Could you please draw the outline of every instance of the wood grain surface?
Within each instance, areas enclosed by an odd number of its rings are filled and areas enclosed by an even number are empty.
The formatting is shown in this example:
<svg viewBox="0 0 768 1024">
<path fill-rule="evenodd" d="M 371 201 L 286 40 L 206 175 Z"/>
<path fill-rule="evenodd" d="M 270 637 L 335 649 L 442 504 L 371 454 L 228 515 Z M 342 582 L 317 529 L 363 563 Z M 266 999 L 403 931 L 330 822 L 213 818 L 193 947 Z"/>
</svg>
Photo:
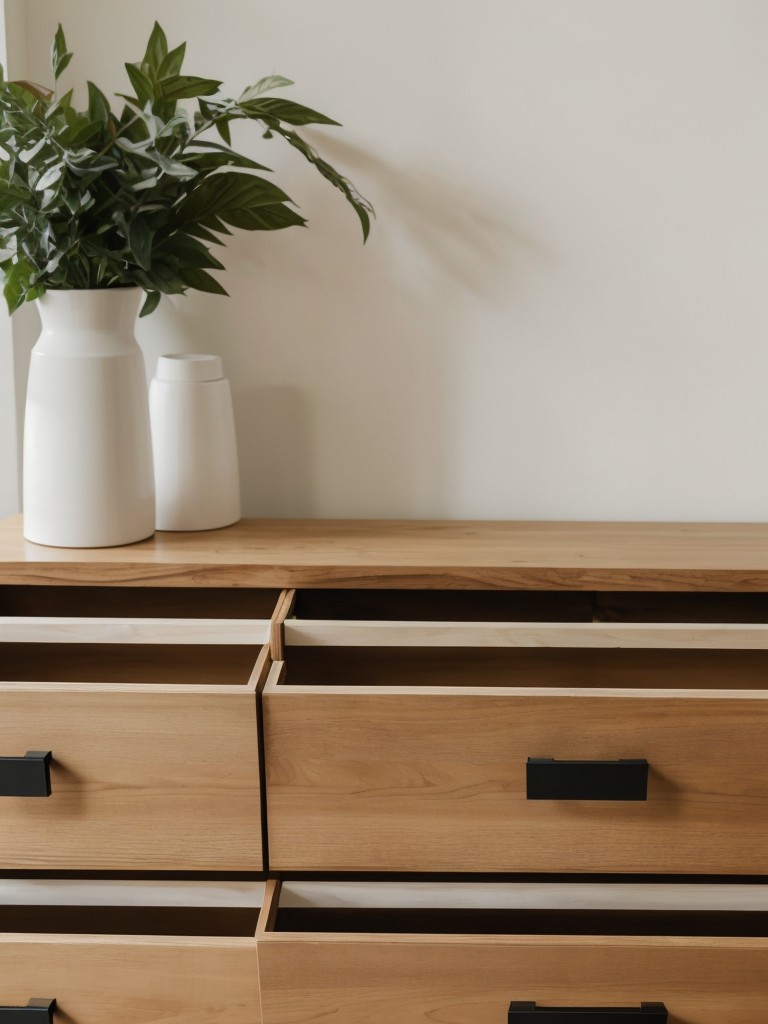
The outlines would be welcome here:
<svg viewBox="0 0 768 1024">
<path fill-rule="evenodd" d="M 488 647 L 620 649 L 639 649 L 768 650 L 768 625 L 724 623 L 701 625 L 674 623 L 625 623 L 621 624 L 540 622 L 536 623 L 388 621 L 293 620 L 284 623 L 284 641 L 286 646 L 453 647 L 475 648 Z M 3 634 L 0 619 L 0 639 Z"/>
<path fill-rule="evenodd" d="M 259 764 L 254 685 L 206 687 L 120 684 L 0 683 L 0 756 L 20 756 L 29 750 L 52 750 L 52 795 L 47 798 L 0 798 L 0 865 L 3 869 L 187 871 L 261 870 L 262 864 Z"/>
<path fill-rule="evenodd" d="M 271 870 L 382 871 L 768 873 L 768 700 L 765 692 L 731 694 L 718 690 L 549 690 L 503 688 L 291 686 L 279 681 L 274 667 L 262 697 Z M 526 764 L 528 757 L 585 760 L 648 759 L 650 763 L 648 802 L 526 800 Z"/>
<path fill-rule="evenodd" d="M 105 618 L 80 618 L 32 616 L 0 617 L 0 643 L 84 643 L 88 644 L 191 645 L 265 644 L 270 638 L 270 622 L 266 620 L 233 619 Z"/>
<path fill-rule="evenodd" d="M 669 938 L 521 936 L 468 936 L 315 934 L 287 933 L 260 934 L 257 942 L 264 1024 L 455 1024 L 503 1024 L 511 1000 L 534 1001 L 546 1006 L 637 1006 L 644 1001 L 665 1002 L 671 1024 L 765 1024 L 768 1001 L 768 939 L 745 938 Z"/>
<path fill-rule="evenodd" d="M 19 934 L 0 934 L 0 1005 L 25 1006 L 30 998 L 43 997 L 57 999 L 56 1021 L 65 1024 L 259 1024 L 261 1019 L 255 939 L 243 937 L 181 938 Z"/>
<path fill-rule="evenodd" d="M 325 520 L 246 520 L 225 529 L 198 533 L 158 533 L 150 540 L 119 548 L 82 550 L 47 548 L 23 540 L 20 516 L 0 523 L 0 583 L 200 587 L 333 587 L 488 589 L 501 588 L 560 589 L 768 591 L 768 524 L 706 524 Z"/>
</svg>

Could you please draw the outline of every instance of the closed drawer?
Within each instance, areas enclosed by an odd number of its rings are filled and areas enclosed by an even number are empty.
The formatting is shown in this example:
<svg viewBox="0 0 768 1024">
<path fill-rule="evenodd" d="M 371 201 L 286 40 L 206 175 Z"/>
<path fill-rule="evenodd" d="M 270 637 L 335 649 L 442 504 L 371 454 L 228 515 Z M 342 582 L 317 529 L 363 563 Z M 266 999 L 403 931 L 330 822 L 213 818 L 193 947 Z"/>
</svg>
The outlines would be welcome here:
<svg viewBox="0 0 768 1024">
<path fill-rule="evenodd" d="M 0 625 L 0 869 L 257 871 L 263 867 L 256 691 L 268 663 L 269 621 L 231 620 L 3 618 Z"/>
<path fill-rule="evenodd" d="M 167 894 L 168 906 L 46 906 L 0 905 L 0 1007 L 0 1019 L 14 1020 L 13 1009 L 27 1006 L 30 999 L 54 1003 L 53 1022 L 80 1024 L 260 1024 L 257 957 L 254 936 L 258 909 L 241 906 L 218 907 L 209 905 L 175 906 L 177 896 Z M 7 882 L 2 897 L 9 898 Z"/>
<path fill-rule="evenodd" d="M 683 892 L 685 886 L 675 886 L 671 895 L 657 890 L 613 893 L 607 885 L 601 895 L 557 889 L 550 897 L 542 889 L 526 892 L 523 886 L 463 887 L 455 900 L 448 887 L 420 886 L 410 895 L 408 886 L 328 886 L 287 882 L 270 884 L 257 938 L 264 1024 L 360 1024 L 530 1024 L 554 1020 L 545 1009 L 567 1008 L 557 1023 L 648 1021 L 680 1024 L 764 1024 L 768 987 L 767 893 L 765 887 L 745 887 L 745 893 Z M 752 906 L 751 912 L 731 908 Z"/>
<path fill-rule="evenodd" d="M 538 623 L 290 620 L 285 623 L 284 664 L 274 666 L 263 696 L 270 867 L 276 870 L 380 871 L 765 873 L 768 862 L 768 627 L 758 623 Z M 528 764 L 530 759 L 553 759 L 553 765 Z"/>
</svg>

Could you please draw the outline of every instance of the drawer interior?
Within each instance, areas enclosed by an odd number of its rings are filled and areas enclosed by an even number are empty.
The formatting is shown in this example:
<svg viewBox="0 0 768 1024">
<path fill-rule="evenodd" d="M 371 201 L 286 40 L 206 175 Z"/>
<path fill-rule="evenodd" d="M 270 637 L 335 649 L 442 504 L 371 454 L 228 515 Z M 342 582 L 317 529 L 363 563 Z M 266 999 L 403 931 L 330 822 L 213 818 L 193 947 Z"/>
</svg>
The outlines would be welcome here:
<svg viewBox="0 0 768 1024">
<path fill-rule="evenodd" d="M 99 935 L 228 936 L 252 936 L 255 932 L 259 912 L 257 908 L 233 907 L 196 907 L 68 906 L 0 905 L 0 933 L 45 933 Z"/>
<path fill-rule="evenodd" d="M 410 909 L 287 908 L 279 910 L 274 930 L 278 932 L 393 934 L 518 935 L 726 936 L 768 938 L 768 912 L 753 912 L 530 910 L 526 911 L 494 910 L 458 910 L 436 909 L 421 911 Z"/>
<path fill-rule="evenodd" d="M 219 588 L 114 587 L 8 586 L 0 586 L 0 616 L 152 617 L 169 618 L 226 618 L 271 619 L 281 592 L 276 589 Z"/>
<path fill-rule="evenodd" d="M 283 883 L 272 930 L 279 932 L 447 935 L 583 935 L 768 937 L 768 885 L 625 885 L 573 884 L 568 886 L 511 884 L 454 886 L 449 883 L 428 885 L 347 883 L 339 894 L 331 883 Z"/>
<path fill-rule="evenodd" d="M 332 589 L 298 590 L 292 614 L 298 619 L 391 621 L 396 620 L 490 622 L 555 622 L 764 623 L 768 623 L 768 593 L 668 593 L 563 591 L 470 591 Z"/>
<path fill-rule="evenodd" d="M 202 936 L 250 936 L 254 935 L 265 887 L 259 883 L 149 882 L 35 880 L 8 879 L 0 882 L 0 933 L 31 933 Z"/>
<path fill-rule="evenodd" d="M 280 686 L 375 686 L 506 687 L 761 690 L 768 688 L 768 650 L 676 650 L 664 649 L 516 648 L 293 646 L 286 649 L 286 672 Z"/>
<path fill-rule="evenodd" d="M 261 648 L 255 645 L 225 644 L 161 644 L 5 643 L 0 648 L 0 682 L 67 682 L 105 684 L 153 684 L 246 685 L 249 681 Z"/>
<path fill-rule="evenodd" d="M 359 620 L 389 621 L 407 619 L 426 621 L 543 621 L 564 622 L 573 621 L 590 622 L 593 617 L 593 598 L 591 593 L 539 591 L 476 591 L 319 589 L 297 591 L 292 615 L 298 619 Z"/>
</svg>

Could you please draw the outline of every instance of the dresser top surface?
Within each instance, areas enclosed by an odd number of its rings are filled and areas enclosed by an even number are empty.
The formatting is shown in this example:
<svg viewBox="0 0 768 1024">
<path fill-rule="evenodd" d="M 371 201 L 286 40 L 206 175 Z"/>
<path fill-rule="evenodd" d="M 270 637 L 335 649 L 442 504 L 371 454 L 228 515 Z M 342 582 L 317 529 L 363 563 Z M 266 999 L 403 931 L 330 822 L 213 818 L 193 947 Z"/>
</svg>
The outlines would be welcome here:
<svg viewBox="0 0 768 1024">
<path fill-rule="evenodd" d="M 80 549 L 47 548 L 23 540 L 21 515 L 0 522 L 0 583 L 147 586 L 444 588 L 449 589 L 574 589 L 768 591 L 768 524 L 750 524 L 380 520 L 246 520 L 222 530 L 190 533 L 158 533 L 149 540 L 118 548 Z"/>
</svg>

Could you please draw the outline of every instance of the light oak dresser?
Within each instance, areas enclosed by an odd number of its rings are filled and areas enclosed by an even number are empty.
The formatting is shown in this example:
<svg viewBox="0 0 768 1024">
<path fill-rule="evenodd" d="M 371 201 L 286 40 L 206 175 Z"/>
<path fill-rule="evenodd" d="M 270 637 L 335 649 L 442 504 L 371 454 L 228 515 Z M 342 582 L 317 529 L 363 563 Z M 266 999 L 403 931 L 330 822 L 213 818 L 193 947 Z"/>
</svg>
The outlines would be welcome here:
<svg viewBox="0 0 768 1024">
<path fill-rule="evenodd" d="M 768 998 L 768 525 L 307 521 L 250 521 L 209 533 L 167 534 L 124 548 L 79 551 L 41 548 L 23 541 L 19 517 L 0 523 L 0 1024 L 598 1024 L 767 1024 Z"/>
</svg>

